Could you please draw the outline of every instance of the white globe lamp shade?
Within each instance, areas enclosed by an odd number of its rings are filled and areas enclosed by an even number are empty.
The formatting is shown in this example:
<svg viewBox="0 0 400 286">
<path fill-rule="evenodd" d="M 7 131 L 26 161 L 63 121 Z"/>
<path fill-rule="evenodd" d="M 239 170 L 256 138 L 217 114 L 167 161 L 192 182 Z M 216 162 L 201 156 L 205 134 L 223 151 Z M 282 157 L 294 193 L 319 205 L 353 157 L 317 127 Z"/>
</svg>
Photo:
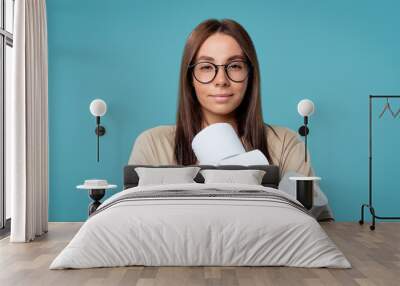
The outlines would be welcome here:
<svg viewBox="0 0 400 286">
<path fill-rule="evenodd" d="M 314 111 L 314 104 L 311 100 L 307 99 L 304 99 L 299 102 L 297 107 L 298 111 L 299 114 L 304 117 L 312 115 Z"/>
<path fill-rule="evenodd" d="M 106 113 L 107 109 L 107 106 L 104 100 L 100 99 L 96 99 L 92 101 L 90 105 L 90 111 L 92 115 L 97 117 L 98 116 L 102 116 Z"/>
</svg>

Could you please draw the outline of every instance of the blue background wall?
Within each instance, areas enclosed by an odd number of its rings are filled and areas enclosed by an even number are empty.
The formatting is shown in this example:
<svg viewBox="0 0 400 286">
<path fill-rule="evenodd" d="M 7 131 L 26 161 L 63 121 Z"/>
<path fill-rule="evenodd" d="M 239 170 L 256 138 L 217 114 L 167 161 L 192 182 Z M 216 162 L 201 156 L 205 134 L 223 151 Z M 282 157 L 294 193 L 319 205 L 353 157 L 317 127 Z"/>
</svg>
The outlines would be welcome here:
<svg viewBox="0 0 400 286">
<path fill-rule="evenodd" d="M 262 102 L 265 122 L 285 126 L 297 130 L 302 121 L 296 110 L 297 102 L 303 98 L 313 99 L 317 109 L 310 122 L 311 133 L 309 144 L 313 165 L 318 175 L 322 177 L 321 186 L 326 193 L 338 221 L 358 220 L 360 203 L 367 200 L 368 152 L 368 94 L 400 94 L 400 19 L 398 15 L 400 5 L 398 1 L 267 1 L 191 1 L 163 1 L 47 0 L 49 55 L 50 178 L 49 221 L 84 221 L 87 217 L 87 206 L 90 201 L 85 191 L 78 191 L 74 187 L 88 178 L 103 178 L 122 186 L 122 168 L 126 164 L 136 136 L 145 129 L 164 124 L 174 124 L 175 118 L 180 61 L 186 38 L 196 25 L 207 18 L 233 18 L 245 27 L 254 41 L 260 62 L 262 82 Z M 376 120 L 384 102 L 377 102 L 375 120 L 375 155 L 376 184 L 375 200 L 380 215 L 392 215 L 398 208 L 400 193 L 396 180 L 399 174 L 399 119 Z M 89 103 L 96 98 L 102 98 L 108 103 L 108 112 L 102 121 L 108 133 L 101 139 L 101 163 L 96 162 L 95 118 L 89 113 Z M 400 100 L 392 100 L 395 111 L 400 107 Z M 111 191 L 108 196 L 118 191 Z"/>
</svg>

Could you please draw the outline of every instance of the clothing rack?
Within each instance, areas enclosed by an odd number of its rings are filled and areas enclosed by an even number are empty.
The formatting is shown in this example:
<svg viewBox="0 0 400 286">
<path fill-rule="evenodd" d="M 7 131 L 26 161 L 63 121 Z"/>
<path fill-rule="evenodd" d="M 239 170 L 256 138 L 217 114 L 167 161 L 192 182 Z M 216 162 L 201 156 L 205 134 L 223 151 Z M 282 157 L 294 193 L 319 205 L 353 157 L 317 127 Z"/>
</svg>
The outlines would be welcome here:
<svg viewBox="0 0 400 286">
<path fill-rule="evenodd" d="M 385 217 L 377 215 L 373 206 L 372 193 L 372 177 L 373 173 L 372 164 L 372 103 L 374 99 L 379 99 L 386 98 L 387 100 L 390 98 L 400 98 L 400 95 L 370 95 L 369 98 L 369 204 L 362 204 L 361 209 L 361 218 L 359 222 L 362 225 L 364 222 L 364 209 L 365 207 L 369 208 L 372 218 L 372 225 L 370 225 L 370 229 L 373 230 L 375 229 L 375 219 L 386 220 L 395 220 L 400 219 L 400 217 Z M 393 116 L 393 112 L 392 113 Z"/>
</svg>

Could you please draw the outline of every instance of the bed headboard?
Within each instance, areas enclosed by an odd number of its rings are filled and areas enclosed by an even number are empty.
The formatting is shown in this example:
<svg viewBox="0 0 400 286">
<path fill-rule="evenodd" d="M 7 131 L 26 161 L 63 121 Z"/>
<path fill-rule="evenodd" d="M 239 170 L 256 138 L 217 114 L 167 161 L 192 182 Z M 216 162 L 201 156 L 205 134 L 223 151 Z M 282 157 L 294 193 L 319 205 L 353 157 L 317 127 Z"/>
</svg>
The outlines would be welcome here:
<svg viewBox="0 0 400 286">
<path fill-rule="evenodd" d="M 262 185 L 267 187 L 278 188 L 279 182 L 279 170 L 278 166 L 272 165 L 255 165 L 249 166 L 227 165 L 222 166 L 204 165 L 190 165 L 192 166 L 196 166 L 202 169 L 214 169 L 229 170 L 252 169 L 264 170 L 267 172 L 264 176 L 262 181 Z M 169 168 L 186 167 L 188 166 L 174 165 L 162 165 L 158 166 L 148 165 L 126 165 L 124 168 L 124 189 L 135 187 L 138 185 L 139 178 L 138 175 L 134 169 L 137 167 L 158 167 Z M 204 178 L 199 172 L 194 180 L 198 183 L 204 183 Z"/>
</svg>

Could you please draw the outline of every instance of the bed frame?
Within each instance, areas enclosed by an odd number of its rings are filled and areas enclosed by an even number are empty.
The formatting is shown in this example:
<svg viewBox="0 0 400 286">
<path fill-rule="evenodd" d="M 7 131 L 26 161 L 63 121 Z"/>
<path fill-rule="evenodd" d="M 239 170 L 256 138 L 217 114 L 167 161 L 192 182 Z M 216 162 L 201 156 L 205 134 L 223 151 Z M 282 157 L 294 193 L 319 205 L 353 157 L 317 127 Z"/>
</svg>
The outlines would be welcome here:
<svg viewBox="0 0 400 286">
<path fill-rule="evenodd" d="M 252 169 L 263 170 L 267 171 L 262 180 L 262 185 L 267 187 L 278 188 L 280 178 L 279 177 L 279 170 L 278 166 L 272 165 L 254 165 L 250 166 L 228 165 L 221 166 L 203 165 L 190 165 L 192 166 L 196 166 L 202 169 L 210 169 L 231 170 Z M 173 165 L 161 165 L 157 166 L 149 165 L 128 165 L 124 167 L 124 189 L 135 187 L 138 185 L 139 177 L 135 170 L 136 167 L 147 167 L 154 168 L 161 167 L 168 168 L 187 167 L 189 166 Z M 204 183 L 204 178 L 199 172 L 194 179 L 197 183 Z"/>
</svg>

